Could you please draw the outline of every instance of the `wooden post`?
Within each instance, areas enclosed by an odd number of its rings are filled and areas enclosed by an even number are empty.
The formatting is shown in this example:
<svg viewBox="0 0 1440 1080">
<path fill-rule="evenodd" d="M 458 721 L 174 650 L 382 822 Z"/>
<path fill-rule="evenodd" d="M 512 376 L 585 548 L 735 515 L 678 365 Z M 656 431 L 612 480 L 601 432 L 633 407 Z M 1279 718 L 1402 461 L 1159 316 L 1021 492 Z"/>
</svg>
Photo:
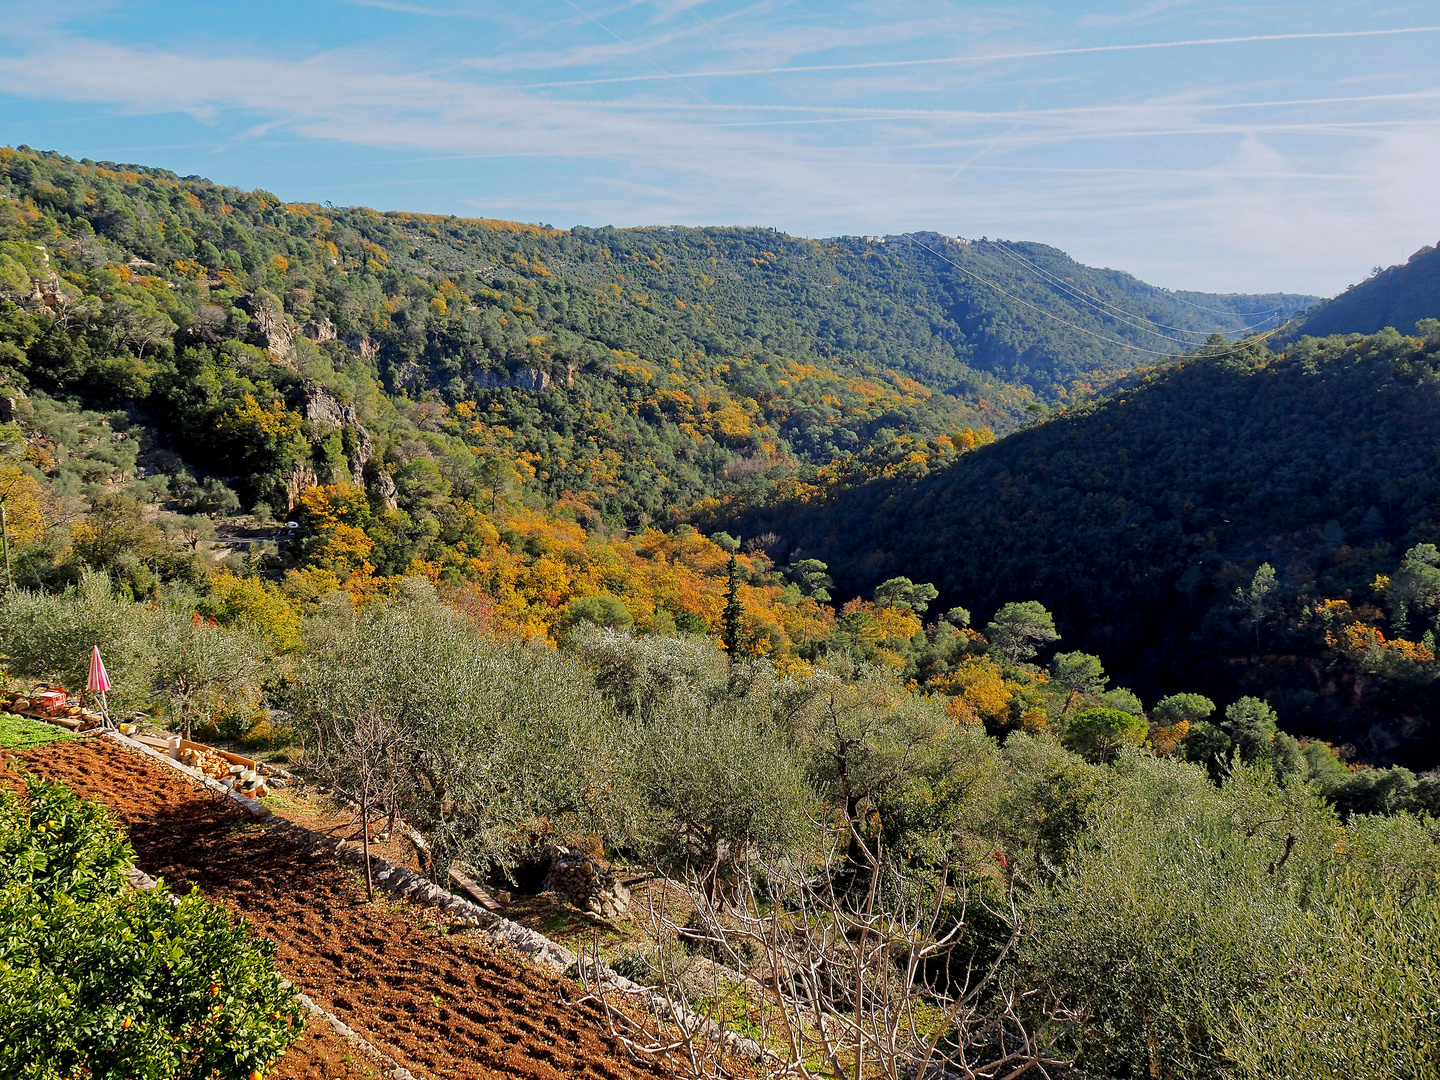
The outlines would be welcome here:
<svg viewBox="0 0 1440 1080">
<path fill-rule="evenodd" d="M 369 821 L 368 784 L 368 767 L 362 756 L 362 803 L 361 807 L 362 829 L 362 842 L 364 857 L 365 880 L 367 895 L 367 902 L 373 902 L 373 886 L 370 856 Z"/>
</svg>

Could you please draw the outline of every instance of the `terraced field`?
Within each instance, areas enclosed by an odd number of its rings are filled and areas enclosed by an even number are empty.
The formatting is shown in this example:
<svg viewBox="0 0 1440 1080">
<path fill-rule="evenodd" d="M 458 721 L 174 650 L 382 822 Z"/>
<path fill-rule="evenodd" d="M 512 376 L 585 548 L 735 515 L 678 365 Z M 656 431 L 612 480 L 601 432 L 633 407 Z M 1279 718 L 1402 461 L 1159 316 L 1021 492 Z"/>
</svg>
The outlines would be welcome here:
<svg viewBox="0 0 1440 1080">
<path fill-rule="evenodd" d="M 20 756 L 31 769 L 72 786 L 85 797 L 107 804 L 128 832 L 141 868 L 180 895 L 194 888 L 248 920 L 256 932 L 277 942 L 276 966 L 315 1000 L 400 1064 L 428 1080 L 472 1080 L 476 1078 L 636 1080 L 667 1075 L 654 1062 L 633 1060 L 605 1028 L 601 1012 L 593 1006 L 568 1004 L 581 996 L 577 985 L 469 935 L 451 933 L 405 905 L 387 898 L 368 903 L 353 873 L 327 854 L 319 853 L 249 820 L 230 803 L 151 759 L 104 739 L 66 741 L 28 750 Z M 373 1074 L 373 1065 L 323 1033 L 311 1033 L 283 1061 L 275 1077 L 360 1077 Z"/>
</svg>

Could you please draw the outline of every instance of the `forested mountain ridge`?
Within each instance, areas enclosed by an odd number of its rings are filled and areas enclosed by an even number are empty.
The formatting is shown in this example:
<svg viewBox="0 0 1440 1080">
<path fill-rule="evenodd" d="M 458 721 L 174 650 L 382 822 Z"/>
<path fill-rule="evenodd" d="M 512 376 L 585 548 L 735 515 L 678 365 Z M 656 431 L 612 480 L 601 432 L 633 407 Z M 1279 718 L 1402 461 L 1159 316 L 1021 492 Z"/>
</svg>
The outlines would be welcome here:
<svg viewBox="0 0 1440 1080">
<path fill-rule="evenodd" d="M 941 475 L 1039 405 L 1034 387 L 1080 399 L 1095 382 L 1182 344 L 1175 327 L 1208 325 L 1217 312 L 1266 322 L 1309 298 L 1172 295 L 1111 271 L 1091 271 L 1042 246 L 953 241 L 934 234 L 810 242 L 756 229 L 584 230 L 303 205 L 162 172 L 0 148 L 0 372 L 18 424 L 5 427 L 32 491 L 30 533 L 16 553 L 17 581 L 56 588 L 88 568 L 106 570 L 137 597 L 196 571 L 144 523 L 146 503 L 180 514 L 293 516 L 300 528 L 285 553 L 242 569 L 284 578 L 285 603 L 314 604 L 339 589 L 362 601 L 417 573 L 468 593 L 478 618 L 511 634 L 557 640 L 578 617 L 652 630 L 718 631 L 740 609 L 747 646 L 789 660 L 843 647 L 938 679 L 954 661 L 927 659 L 916 602 L 881 600 L 839 613 L 829 605 L 827 558 L 853 596 L 881 582 L 883 568 L 942 583 L 969 604 L 1034 597 L 1041 570 L 971 586 L 955 579 L 966 559 L 912 559 L 886 518 L 863 521 L 855 536 L 798 520 L 826 507 L 846 529 L 852 504 Z M 1048 494 L 1012 506 L 1010 475 L 976 496 L 1010 515 L 1007 560 L 1035 551 Z M 687 519 L 718 525 L 731 506 L 772 508 L 744 517 L 739 562 L 726 569 L 734 538 L 722 544 L 676 525 Z M 1061 430 L 1048 424 L 977 460 L 997 462 Z M 1119 671 L 1148 691 L 1166 680 L 1133 662 Z M 1145 353 L 1106 351 L 1122 333 L 1147 342 Z M 1070 627 L 1084 610 L 1063 594 L 1054 603 Z M 1074 406 L 1067 425 L 1112 406 Z M 66 501 L 45 524 L 44 498 Z M 1022 709 L 1018 690 L 995 715 Z"/>
<path fill-rule="evenodd" d="M 1371 277 L 1296 317 L 1276 335 L 1276 344 L 1292 342 L 1304 335 L 1320 336 L 1352 333 L 1371 334 L 1388 327 L 1409 333 L 1421 319 L 1440 317 L 1440 246 L 1420 248 L 1405 263 L 1378 270 Z"/>
<path fill-rule="evenodd" d="M 615 523 L 633 525 L 793 458 L 818 462 L 888 447 L 900 434 L 926 439 L 1011 422 L 1030 394 L 969 370 L 950 372 L 969 387 L 965 400 L 934 391 L 882 364 L 895 357 L 827 359 L 802 338 L 795 357 L 765 347 L 789 322 L 771 312 L 742 310 L 738 320 L 710 305 L 654 296 L 636 277 L 656 269 L 661 251 L 617 253 L 542 227 L 281 204 L 274 195 L 241 192 L 156 171 L 84 165 L 57 156 L 0 150 L 0 235 L 7 246 L 4 291 L 16 304 L 1 330 L 12 384 L 80 398 L 93 407 L 141 410 L 160 442 L 179 452 L 193 470 L 227 478 L 245 500 L 286 509 L 307 483 L 341 477 L 390 491 L 384 432 L 394 426 L 397 401 L 430 402 L 421 427 L 445 415 L 496 472 L 516 466 L 508 484 L 531 483 L 550 499 L 579 492 Z M 585 256 L 572 279 L 546 265 L 568 263 L 573 249 Z M 721 281 L 699 273 L 691 292 L 701 294 Z"/>
<path fill-rule="evenodd" d="M 1436 664 L 1433 650 L 1440 607 L 1439 566 L 1440 512 L 1440 324 L 1430 320 L 1414 338 L 1395 333 L 1302 340 L 1279 355 L 1256 343 L 1237 353 L 1230 347 L 1144 376 L 1134 385 L 920 475 L 892 477 L 718 516 L 717 520 L 749 532 L 768 531 L 830 565 L 842 590 L 859 594 L 892 573 L 937 583 L 944 601 L 987 612 L 1018 595 L 1033 596 L 1053 610 L 1067 645 L 1101 653 L 1112 671 L 1147 698 L 1185 686 L 1266 697 L 1289 730 L 1355 744 L 1363 756 L 1435 766 Z"/>
<path fill-rule="evenodd" d="M 340 288 L 319 279 L 351 276 L 383 286 L 411 274 L 437 282 L 448 275 L 527 284 L 545 309 L 537 321 L 591 342 L 663 360 L 702 348 L 714 355 L 781 353 L 796 359 L 839 355 L 913 376 L 934 389 L 976 391 L 975 371 L 1015 373 L 1037 388 L 1060 389 L 1076 377 L 1128 368 L 1145 355 L 1173 352 L 1165 335 L 1189 339 L 1206 332 L 1272 328 L 1316 298 L 1283 294 L 1251 296 L 1168 293 L 1119 272 L 1087 268 L 1044 245 L 959 241 L 937 236 L 806 240 L 759 228 L 554 229 L 504 222 L 283 203 L 269 192 L 246 192 L 139 166 L 94 165 L 55 156 L 11 153 L 6 182 L 10 199 L 31 200 L 66 232 L 77 226 L 169 272 L 177 261 L 196 273 L 264 274 L 274 253 L 289 263 L 278 284 L 316 285 L 314 296 L 285 298 L 295 316 L 329 315 L 343 337 L 363 331 L 353 317 L 375 300 L 373 287 Z M 576 290 L 610 292 L 598 302 Z"/>
<path fill-rule="evenodd" d="M 290 505 L 308 481 L 367 468 L 357 449 L 388 419 L 394 396 L 467 411 L 474 446 L 510 461 L 549 498 L 583 493 L 609 521 L 632 526 L 704 497 L 753 485 L 768 472 L 830 465 L 862 473 L 975 438 L 966 431 L 1012 429 L 1037 398 L 1078 395 L 1137 362 L 1200 340 L 1204 329 L 1271 325 L 1313 298 L 1169 294 L 1112 271 L 1090 270 L 1043 246 L 954 241 L 936 235 L 808 241 L 761 229 L 575 229 L 297 204 L 155 169 L 76 161 L 49 153 L 0 151 L 0 237 L 12 245 L 6 289 L 44 306 L 6 332 L 16 376 L 52 393 L 78 394 L 94 407 L 143 409 L 166 442 L 201 471 L 232 477 L 244 500 Z M 347 446 L 241 445 L 256 425 L 245 395 L 295 433 L 314 415 L 353 418 L 338 436 Z M 356 482 L 390 486 L 374 467 Z"/>
</svg>

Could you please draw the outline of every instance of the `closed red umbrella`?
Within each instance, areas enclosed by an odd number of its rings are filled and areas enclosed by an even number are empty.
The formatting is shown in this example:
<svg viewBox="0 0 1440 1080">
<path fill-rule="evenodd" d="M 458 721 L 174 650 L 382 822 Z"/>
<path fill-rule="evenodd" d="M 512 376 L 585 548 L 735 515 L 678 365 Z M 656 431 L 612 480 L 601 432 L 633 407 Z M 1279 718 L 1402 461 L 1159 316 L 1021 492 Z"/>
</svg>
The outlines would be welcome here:
<svg viewBox="0 0 1440 1080">
<path fill-rule="evenodd" d="M 87 693 L 96 693 L 100 694 L 101 712 L 105 719 L 109 724 L 108 704 L 105 697 L 106 692 L 112 687 L 104 666 L 98 646 L 93 647 L 86 687 Z"/>
<path fill-rule="evenodd" d="M 92 650 L 89 672 L 86 688 L 88 692 L 105 692 L 112 688 L 97 645 Z"/>
</svg>

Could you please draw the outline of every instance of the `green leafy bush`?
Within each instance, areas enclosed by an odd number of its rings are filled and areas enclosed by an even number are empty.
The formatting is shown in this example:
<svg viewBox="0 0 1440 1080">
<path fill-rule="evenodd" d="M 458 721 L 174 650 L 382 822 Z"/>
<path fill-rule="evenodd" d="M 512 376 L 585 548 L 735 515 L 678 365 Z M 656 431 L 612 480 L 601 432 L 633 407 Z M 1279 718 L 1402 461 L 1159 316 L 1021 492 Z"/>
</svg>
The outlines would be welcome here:
<svg viewBox="0 0 1440 1080">
<path fill-rule="evenodd" d="M 620 600 L 608 593 L 594 596 L 581 597 L 571 601 L 568 607 L 568 621 L 577 626 L 591 624 L 602 627 L 622 629 L 633 625 L 633 618 Z"/>
<path fill-rule="evenodd" d="M 1429 821 L 1413 817 L 1355 817 L 1346 825 L 1305 785 L 1280 786 L 1268 765 L 1236 763 L 1218 788 L 1198 766 L 1125 749 L 1109 773 L 1109 793 L 1094 804 L 1065 866 L 1026 902 L 1029 933 L 1019 953 L 1025 980 L 1055 994 L 1080 1016 L 1070 1051 L 1085 1070 L 1103 1075 L 1288 1080 L 1320 1076 L 1370 1080 L 1438 1075 L 1440 1046 L 1433 1034 L 1440 951 L 1435 945 L 1437 860 Z"/>
<path fill-rule="evenodd" d="M 116 895 L 126 886 L 126 871 L 133 862 L 133 852 L 104 807 L 84 800 L 66 786 L 33 776 L 27 776 L 28 802 L 11 791 L 0 792 L 0 890 L 22 889 L 44 903 L 63 895 L 83 904 Z"/>
<path fill-rule="evenodd" d="M 1148 726 L 1143 718 L 1112 708 L 1095 708 L 1079 713 L 1070 723 L 1065 736 L 1067 746 L 1093 761 L 1103 762 L 1113 757 L 1123 745 L 1142 745 L 1148 734 Z"/>
<path fill-rule="evenodd" d="M 134 854 L 103 807 L 84 801 L 62 785 L 27 776 L 28 801 L 11 792 L 0 793 L 0 987 L 0 1075 L 21 1080 L 51 1080 L 79 1076 L 97 1080 L 245 1080 L 269 1067 L 301 1032 L 303 1015 L 272 965 L 273 944 L 252 939 L 244 924 L 232 925 L 228 912 L 195 893 L 176 903 L 162 890 L 125 892 L 126 875 Z"/>
</svg>

